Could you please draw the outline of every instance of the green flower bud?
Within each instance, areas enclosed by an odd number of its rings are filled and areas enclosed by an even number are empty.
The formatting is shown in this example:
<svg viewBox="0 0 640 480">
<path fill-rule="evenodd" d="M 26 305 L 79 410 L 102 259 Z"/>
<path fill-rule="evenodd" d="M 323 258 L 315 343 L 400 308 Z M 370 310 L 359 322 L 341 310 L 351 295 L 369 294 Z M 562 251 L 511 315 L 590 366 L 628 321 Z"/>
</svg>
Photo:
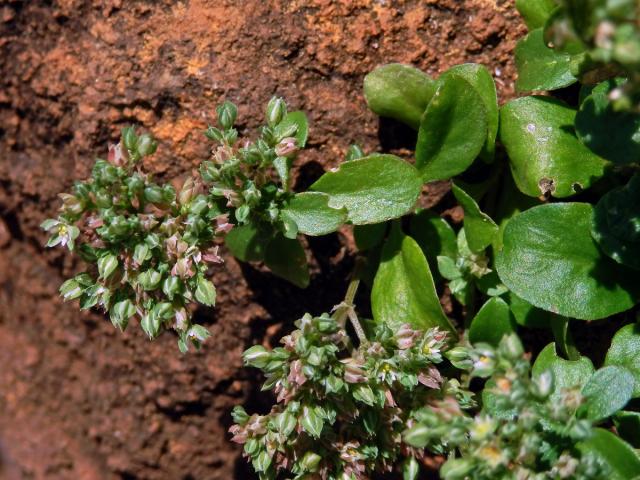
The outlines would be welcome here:
<svg viewBox="0 0 640 480">
<path fill-rule="evenodd" d="M 262 369 L 266 366 L 270 359 L 270 353 L 262 345 L 256 345 L 246 350 L 243 354 L 243 358 L 245 365 L 249 365 L 258 368 Z"/>
<path fill-rule="evenodd" d="M 150 258 L 151 254 L 149 246 L 145 243 L 137 244 L 134 250 L 133 259 L 136 264 L 140 265 Z"/>
<path fill-rule="evenodd" d="M 466 478 L 468 474 L 472 471 L 473 467 L 473 463 L 469 460 L 460 458 L 461 459 L 453 459 L 449 460 L 441 467 L 440 471 L 440 475 L 443 480 L 462 480 Z"/>
<path fill-rule="evenodd" d="M 280 123 L 287 114 L 287 109 L 286 104 L 282 98 L 273 96 L 269 102 L 266 109 L 266 114 L 267 124 L 272 127 L 273 127 Z"/>
<path fill-rule="evenodd" d="M 164 202 L 164 194 L 163 190 L 160 186 L 156 185 L 149 185 L 144 190 L 144 196 L 145 200 L 151 203 L 160 204 Z"/>
<path fill-rule="evenodd" d="M 517 360 L 522 357 L 524 353 L 524 349 L 522 343 L 516 334 L 511 334 L 504 337 L 500 343 L 499 347 L 501 352 L 508 358 L 512 360 Z"/>
<path fill-rule="evenodd" d="M 420 448 L 424 448 L 428 444 L 431 439 L 431 428 L 423 424 L 419 424 L 414 426 L 408 430 L 404 432 L 403 437 L 404 441 L 408 444 L 414 447 Z"/>
<path fill-rule="evenodd" d="M 157 149 L 157 142 L 148 134 L 144 134 L 137 138 L 136 146 L 138 154 L 142 157 L 150 155 L 154 153 Z"/>
<path fill-rule="evenodd" d="M 223 137 L 223 132 L 217 128 L 212 126 L 208 126 L 207 130 L 204 132 L 206 137 L 213 141 L 217 141 L 218 142 L 222 141 Z"/>
<path fill-rule="evenodd" d="M 403 468 L 403 480 L 417 480 L 419 474 L 420 468 L 418 461 L 413 457 L 408 457 L 404 463 Z"/>
<path fill-rule="evenodd" d="M 250 418 L 243 406 L 237 405 L 233 409 L 231 414 L 234 422 L 235 423 L 241 426 L 244 426 Z"/>
<path fill-rule="evenodd" d="M 553 375 L 551 371 L 546 371 L 532 379 L 531 392 L 535 397 L 542 400 L 546 398 L 550 395 L 553 390 L 553 386 L 554 382 Z"/>
<path fill-rule="evenodd" d="M 131 151 L 135 150 L 137 142 L 137 136 L 134 127 L 124 127 L 121 132 L 121 138 L 122 142 L 127 149 Z"/>
<path fill-rule="evenodd" d="M 152 268 L 143 272 L 138 276 L 137 281 L 142 288 L 147 291 L 153 290 L 158 287 L 162 278 L 162 274 Z"/>
<path fill-rule="evenodd" d="M 316 472 L 319 466 L 322 459 L 319 455 L 313 452 L 306 452 L 300 463 L 300 464 L 304 471 L 309 472 Z"/>
<path fill-rule="evenodd" d="M 249 206 L 250 205 L 244 204 L 242 205 L 236 209 L 235 213 L 236 219 L 239 223 L 245 223 L 249 217 L 251 210 Z"/>
<path fill-rule="evenodd" d="M 82 294 L 84 289 L 79 285 L 75 278 L 66 281 L 62 284 L 59 290 L 60 294 L 65 301 L 74 299 L 79 298 Z"/>
<path fill-rule="evenodd" d="M 129 320 L 136 312 L 136 308 L 131 300 L 127 299 L 116 303 L 111 307 L 110 312 L 110 316 L 112 323 L 122 331 L 126 329 Z"/>
<path fill-rule="evenodd" d="M 118 260 L 116 256 L 110 253 L 107 253 L 99 258 L 97 262 L 98 269 L 100 278 L 106 279 L 114 272 L 118 265 Z"/>
<path fill-rule="evenodd" d="M 346 162 L 362 158 L 365 156 L 364 151 L 356 144 L 352 144 L 348 149 L 345 158 L 345 162 Z"/>
<path fill-rule="evenodd" d="M 278 432 L 285 438 L 289 437 L 297 425 L 297 421 L 295 416 L 286 410 L 278 415 L 275 422 Z"/>
<path fill-rule="evenodd" d="M 169 300 L 173 300 L 176 294 L 180 292 L 182 286 L 180 278 L 176 276 L 170 275 L 162 282 L 162 288 L 163 292 Z"/>
<path fill-rule="evenodd" d="M 266 472 L 271 464 L 272 460 L 272 456 L 265 450 L 262 450 L 257 456 L 253 458 L 252 464 L 257 473 Z"/>
<path fill-rule="evenodd" d="M 230 129 L 235 122 L 237 115 L 237 108 L 232 102 L 226 101 L 220 105 L 216 109 L 218 120 L 218 124 L 225 130 Z"/>
</svg>

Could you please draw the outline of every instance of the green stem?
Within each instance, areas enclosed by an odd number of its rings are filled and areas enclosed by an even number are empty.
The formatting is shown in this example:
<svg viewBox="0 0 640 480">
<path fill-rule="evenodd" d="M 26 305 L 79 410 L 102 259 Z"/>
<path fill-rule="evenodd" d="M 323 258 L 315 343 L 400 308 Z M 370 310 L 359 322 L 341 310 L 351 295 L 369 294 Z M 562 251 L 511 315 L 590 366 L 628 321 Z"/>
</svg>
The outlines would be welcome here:
<svg viewBox="0 0 640 480">
<path fill-rule="evenodd" d="M 359 274 L 363 265 L 359 258 L 358 260 L 357 258 L 355 267 L 343 301 L 336 317 L 336 321 L 339 325 L 344 326 L 347 317 L 348 317 L 354 329 L 360 343 L 365 343 L 368 341 L 363 328 L 355 312 L 354 300 L 360 283 Z"/>
<path fill-rule="evenodd" d="M 563 358 L 570 360 L 578 360 L 580 357 L 580 353 L 575 345 L 575 344 L 569 329 L 569 318 L 563 316 L 555 315 L 551 323 L 552 330 L 554 337 L 557 351 Z"/>
</svg>

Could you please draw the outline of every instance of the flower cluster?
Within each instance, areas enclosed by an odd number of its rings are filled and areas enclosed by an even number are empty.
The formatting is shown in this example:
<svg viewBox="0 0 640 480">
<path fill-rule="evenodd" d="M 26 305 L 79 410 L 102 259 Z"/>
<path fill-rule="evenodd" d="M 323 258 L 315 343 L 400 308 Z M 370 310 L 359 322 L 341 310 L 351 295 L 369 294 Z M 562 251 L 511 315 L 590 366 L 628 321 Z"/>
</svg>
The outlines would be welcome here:
<svg viewBox="0 0 640 480">
<path fill-rule="evenodd" d="M 64 300 L 79 299 L 81 308 L 100 307 L 108 312 L 114 325 L 124 331 L 132 317 L 138 318 L 143 329 L 151 339 L 171 327 L 179 334 L 178 345 L 183 353 L 192 344 L 197 347 L 210 335 L 205 328 L 191 323 L 191 305 L 195 302 L 210 306 L 215 305 L 216 291 L 214 284 L 207 278 L 213 269 L 224 261 L 218 253 L 219 245 L 235 225 L 269 225 L 271 229 L 295 238 L 297 231 L 295 223 L 280 220 L 280 210 L 288 196 L 289 171 L 293 156 L 306 140 L 306 119 L 300 111 L 287 114 L 284 100 L 274 97 L 267 107 L 267 123 L 256 142 L 240 142 L 233 126 L 238 109 L 227 101 L 217 108 L 219 128 L 210 126 L 204 134 L 220 144 L 212 150 L 212 160 L 203 162 L 199 171 L 187 178 L 177 191 L 171 184 L 155 183 L 150 174 L 143 172 L 140 160 L 155 152 L 157 145 L 149 134 L 137 135 L 132 127 L 123 129 L 120 143 L 110 146 L 107 160 L 97 159 L 89 179 L 75 184 L 72 192 L 59 195 L 63 201 L 58 218 L 46 220 L 41 226 L 51 234 L 47 246 L 61 245 L 77 251 L 93 267 L 65 282 L 60 290 Z"/>
<path fill-rule="evenodd" d="M 298 329 L 282 339 L 282 347 L 269 350 L 256 345 L 244 353 L 245 362 L 264 371 L 267 377 L 264 389 L 274 389 L 278 402 L 267 415 L 248 415 L 242 407 L 236 407 L 233 415 L 236 423 L 231 429 L 234 441 L 244 444 L 244 451 L 261 477 L 267 479 L 276 478 L 279 472 L 289 471 L 296 478 L 351 479 L 369 478 L 372 473 L 390 471 L 400 457 L 420 457 L 423 453 L 403 443 L 401 433 L 410 424 L 413 410 L 444 395 L 457 395 L 457 384 L 445 381 L 435 366 L 443 360 L 442 353 L 446 346 L 446 334 L 436 329 L 421 333 L 404 324 L 396 333 L 384 325 L 377 326 L 370 338 L 354 349 L 339 319 L 325 314 L 316 318 L 306 315 L 296 323 Z"/>
<path fill-rule="evenodd" d="M 576 446 L 592 434 L 594 422 L 581 418 L 576 413 L 583 400 L 579 390 L 573 389 L 562 390 L 558 398 L 552 398 L 554 376 L 548 371 L 533 378 L 530 373 L 530 362 L 524 358 L 522 346 L 516 335 L 504 337 L 498 349 L 481 343 L 473 347 L 457 347 L 446 353 L 455 366 L 469 371 L 469 378 L 488 378 L 483 395 L 483 409 L 474 416 L 466 412 L 464 406 L 452 398 L 447 398 L 434 407 L 427 407 L 416 413 L 416 424 L 405 432 L 405 441 L 416 447 L 426 447 L 436 451 L 454 452 L 439 473 L 445 480 L 485 480 L 504 478 L 529 480 L 549 478 L 564 479 L 605 479 L 604 467 L 593 455 L 581 453 Z"/>
</svg>

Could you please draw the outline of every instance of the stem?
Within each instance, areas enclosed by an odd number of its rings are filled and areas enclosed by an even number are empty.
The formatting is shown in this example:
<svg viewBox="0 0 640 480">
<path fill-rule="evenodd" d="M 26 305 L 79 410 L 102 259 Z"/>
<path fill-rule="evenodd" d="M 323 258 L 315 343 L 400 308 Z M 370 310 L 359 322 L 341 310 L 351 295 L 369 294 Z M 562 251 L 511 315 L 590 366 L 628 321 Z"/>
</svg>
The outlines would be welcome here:
<svg viewBox="0 0 640 480">
<path fill-rule="evenodd" d="M 348 317 L 354 329 L 360 343 L 360 344 L 368 342 L 363 328 L 355 312 L 354 301 L 360 282 L 359 273 L 362 267 L 362 263 L 357 259 L 355 267 L 343 301 L 339 308 L 336 318 L 336 322 L 340 325 L 344 326 L 347 317 Z"/>
<path fill-rule="evenodd" d="M 347 312 L 349 318 L 355 331 L 361 345 L 368 342 L 364 331 L 358 319 L 354 309 L 350 307 Z"/>
</svg>

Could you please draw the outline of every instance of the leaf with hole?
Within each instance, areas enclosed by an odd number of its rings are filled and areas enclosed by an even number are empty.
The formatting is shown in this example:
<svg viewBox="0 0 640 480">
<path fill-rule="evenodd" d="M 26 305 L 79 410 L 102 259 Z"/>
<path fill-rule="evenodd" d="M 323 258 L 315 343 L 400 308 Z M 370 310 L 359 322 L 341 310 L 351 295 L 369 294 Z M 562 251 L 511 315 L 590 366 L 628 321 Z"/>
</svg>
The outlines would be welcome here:
<svg viewBox="0 0 640 480">
<path fill-rule="evenodd" d="M 500 115 L 500 138 L 507 151 L 514 180 L 520 191 L 530 196 L 551 195 L 558 198 L 568 197 L 590 187 L 592 183 L 604 175 L 607 162 L 598 156 L 582 144 L 575 135 L 574 128 L 575 111 L 563 102 L 547 97 L 530 96 L 511 101 L 502 107 Z"/>
</svg>

